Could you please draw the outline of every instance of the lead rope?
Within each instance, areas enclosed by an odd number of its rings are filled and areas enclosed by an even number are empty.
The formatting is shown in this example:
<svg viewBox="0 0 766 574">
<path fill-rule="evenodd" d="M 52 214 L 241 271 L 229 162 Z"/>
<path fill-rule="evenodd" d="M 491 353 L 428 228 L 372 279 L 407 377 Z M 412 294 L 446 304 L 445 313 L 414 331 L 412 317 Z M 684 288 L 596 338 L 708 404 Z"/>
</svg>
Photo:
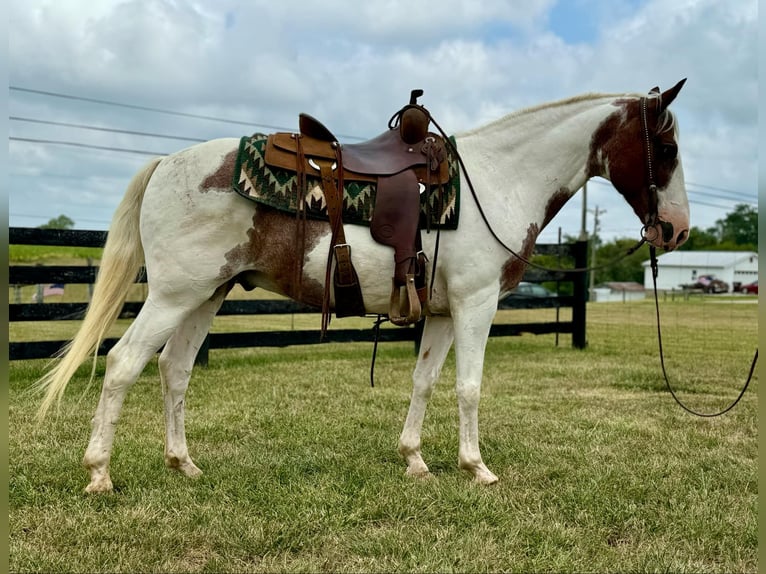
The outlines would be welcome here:
<svg viewBox="0 0 766 574">
<path fill-rule="evenodd" d="M 650 254 L 655 303 L 657 331 L 660 361 L 662 371 L 667 388 L 678 405 L 689 413 L 696 416 L 709 418 L 721 416 L 736 406 L 746 391 L 752 378 L 758 358 L 758 349 L 756 349 L 751 365 L 748 377 L 738 397 L 727 407 L 719 412 L 709 413 L 701 413 L 688 407 L 678 398 L 671 385 L 665 368 L 661 330 L 657 286 L 658 264 L 657 266 L 656 249 L 654 246 L 650 246 Z"/>
</svg>

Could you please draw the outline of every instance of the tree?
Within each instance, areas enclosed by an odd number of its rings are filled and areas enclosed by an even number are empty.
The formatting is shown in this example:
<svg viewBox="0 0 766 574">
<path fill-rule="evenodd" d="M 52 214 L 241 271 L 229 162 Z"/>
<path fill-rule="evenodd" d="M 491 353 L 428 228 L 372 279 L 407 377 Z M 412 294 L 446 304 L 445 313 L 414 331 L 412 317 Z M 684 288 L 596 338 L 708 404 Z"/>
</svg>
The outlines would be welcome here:
<svg viewBox="0 0 766 574">
<path fill-rule="evenodd" d="M 613 281 L 643 283 L 644 277 L 643 262 L 648 259 L 648 253 L 645 247 L 637 250 L 628 256 L 624 256 L 630 248 L 636 245 L 636 238 L 619 238 L 597 247 L 595 264 L 598 266 L 614 262 L 612 265 L 595 271 L 594 285 Z"/>
<path fill-rule="evenodd" d="M 746 204 L 740 204 L 735 207 L 733 212 L 728 214 L 725 218 L 716 222 L 719 238 L 722 243 L 730 242 L 735 245 L 755 249 L 758 242 L 758 215 L 757 208 Z"/>
<path fill-rule="evenodd" d="M 44 229 L 71 229 L 75 223 L 72 219 L 67 216 L 62 214 L 55 218 L 49 220 L 48 223 L 39 226 L 39 228 Z"/>
<path fill-rule="evenodd" d="M 684 250 L 706 250 L 753 251 L 757 250 L 758 236 L 758 215 L 757 208 L 746 204 L 739 204 L 725 217 L 716 221 L 716 225 L 705 230 L 692 226 L 688 241 L 680 248 Z"/>
<path fill-rule="evenodd" d="M 695 226 L 692 226 L 687 241 L 678 249 L 687 251 L 710 250 L 715 250 L 719 243 L 715 228 L 709 228 L 707 231 Z"/>
</svg>

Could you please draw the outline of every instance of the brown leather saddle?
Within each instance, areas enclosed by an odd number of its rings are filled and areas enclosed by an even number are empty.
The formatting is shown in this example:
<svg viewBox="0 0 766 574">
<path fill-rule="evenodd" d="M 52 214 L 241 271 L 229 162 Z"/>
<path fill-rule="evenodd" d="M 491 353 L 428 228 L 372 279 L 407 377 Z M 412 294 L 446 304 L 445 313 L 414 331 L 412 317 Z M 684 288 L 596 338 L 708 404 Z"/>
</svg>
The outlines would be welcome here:
<svg viewBox="0 0 766 574">
<path fill-rule="evenodd" d="M 418 322 L 427 294 L 425 283 L 426 258 L 422 251 L 419 226 L 420 214 L 420 192 L 448 183 L 449 173 L 445 143 L 441 137 L 428 131 L 431 115 L 417 101 L 423 90 L 413 90 L 409 103 L 389 119 L 389 129 L 371 140 L 356 144 L 343 144 L 318 120 L 306 114 L 299 115 L 300 133 L 276 133 L 269 136 L 264 160 L 270 166 L 294 172 L 298 175 L 299 193 L 306 195 L 305 178 L 311 176 L 320 178 L 331 228 L 331 242 L 327 265 L 322 327 L 324 332 L 329 322 L 329 290 L 333 256 L 336 264 L 333 278 L 336 317 L 366 314 L 358 278 L 351 259 L 351 247 L 346 243 L 342 219 L 344 183 L 349 181 L 372 182 L 376 184 L 376 196 L 370 227 L 372 237 L 378 242 L 394 248 L 394 267 L 389 317 L 394 324 L 403 326 Z"/>
</svg>

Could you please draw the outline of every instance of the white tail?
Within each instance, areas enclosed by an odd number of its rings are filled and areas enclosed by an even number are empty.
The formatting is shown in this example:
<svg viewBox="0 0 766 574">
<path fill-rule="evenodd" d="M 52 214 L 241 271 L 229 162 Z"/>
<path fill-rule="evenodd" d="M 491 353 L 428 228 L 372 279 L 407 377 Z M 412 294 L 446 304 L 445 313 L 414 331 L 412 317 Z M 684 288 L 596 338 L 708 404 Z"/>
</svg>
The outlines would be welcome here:
<svg viewBox="0 0 766 574">
<path fill-rule="evenodd" d="M 131 286 L 144 261 L 144 253 L 141 242 L 139 226 L 140 210 L 147 184 L 162 158 L 155 158 L 134 176 L 129 184 L 125 195 L 115 213 L 108 234 L 92 298 L 82 323 L 74 339 L 63 348 L 58 363 L 36 382 L 36 389 L 46 392 L 37 415 L 39 422 L 43 419 L 53 404 L 60 401 L 69 381 L 81 364 L 93 353 L 94 369 L 97 351 L 106 332 L 117 318 Z"/>
</svg>

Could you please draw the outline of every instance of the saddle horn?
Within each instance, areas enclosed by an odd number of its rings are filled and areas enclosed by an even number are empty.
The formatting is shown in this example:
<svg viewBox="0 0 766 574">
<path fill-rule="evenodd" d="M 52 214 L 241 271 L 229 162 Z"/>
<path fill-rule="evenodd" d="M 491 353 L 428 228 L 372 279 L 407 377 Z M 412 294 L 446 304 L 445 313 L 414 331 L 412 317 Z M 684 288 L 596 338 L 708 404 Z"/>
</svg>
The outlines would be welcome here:
<svg viewBox="0 0 766 574">
<path fill-rule="evenodd" d="M 424 140 L 428 133 L 428 127 L 430 123 L 430 113 L 421 105 L 417 103 L 417 99 L 425 93 L 422 89 L 415 89 L 411 91 L 409 104 L 405 106 L 393 115 L 389 122 L 389 128 L 394 129 L 398 127 L 402 140 L 409 144 L 415 144 Z"/>
</svg>

